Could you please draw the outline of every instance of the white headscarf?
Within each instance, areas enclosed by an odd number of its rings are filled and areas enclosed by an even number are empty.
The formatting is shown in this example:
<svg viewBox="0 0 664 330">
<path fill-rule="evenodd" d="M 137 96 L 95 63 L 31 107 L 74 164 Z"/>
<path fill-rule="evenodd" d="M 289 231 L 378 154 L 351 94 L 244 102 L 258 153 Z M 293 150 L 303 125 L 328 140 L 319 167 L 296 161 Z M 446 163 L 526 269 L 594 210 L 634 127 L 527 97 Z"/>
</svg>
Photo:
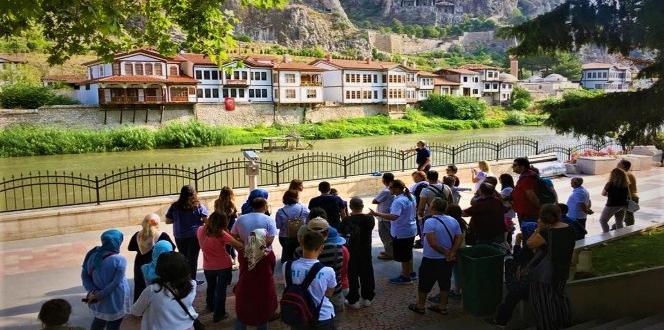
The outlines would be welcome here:
<svg viewBox="0 0 664 330">
<path fill-rule="evenodd" d="M 257 229 L 250 233 L 247 243 L 244 248 L 244 256 L 247 261 L 248 270 L 252 270 L 262 259 L 266 255 L 267 251 L 267 245 L 266 241 L 267 231 L 261 228 L 262 229 Z"/>
</svg>

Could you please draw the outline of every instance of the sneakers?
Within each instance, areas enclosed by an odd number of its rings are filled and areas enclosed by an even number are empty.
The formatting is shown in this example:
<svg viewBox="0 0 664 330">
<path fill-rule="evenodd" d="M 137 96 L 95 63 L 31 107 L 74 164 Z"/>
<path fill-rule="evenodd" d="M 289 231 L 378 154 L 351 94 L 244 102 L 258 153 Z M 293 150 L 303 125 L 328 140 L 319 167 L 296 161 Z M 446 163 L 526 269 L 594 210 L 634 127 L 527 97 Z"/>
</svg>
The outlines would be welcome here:
<svg viewBox="0 0 664 330">
<path fill-rule="evenodd" d="M 416 249 L 422 249 L 423 247 L 422 242 L 421 240 L 417 240 L 414 244 L 413 248 Z"/>
<path fill-rule="evenodd" d="M 347 306 L 353 309 L 359 309 L 363 307 L 360 302 L 361 301 L 358 301 L 352 304 L 348 303 L 347 302 Z"/>
<path fill-rule="evenodd" d="M 361 299 L 361 301 L 360 301 L 362 306 L 364 307 L 368 307 L 372 305 L 372 300 L 366 299 Z"/>
<path fill-rule="evenodd" d="M 416 281 L 418 280 L 418 276 L 417 272 L 411 272 L 410 275 L 410 277 L 412 281 Z"/>
<path fill-rule="evenodd" d="M 390 279 L 390 283 L 395 284 L 410 284 L 412 283 L 412 279 L 409 277 L 403 276 L 401 275 L 397 277 Z"/>
</svg>

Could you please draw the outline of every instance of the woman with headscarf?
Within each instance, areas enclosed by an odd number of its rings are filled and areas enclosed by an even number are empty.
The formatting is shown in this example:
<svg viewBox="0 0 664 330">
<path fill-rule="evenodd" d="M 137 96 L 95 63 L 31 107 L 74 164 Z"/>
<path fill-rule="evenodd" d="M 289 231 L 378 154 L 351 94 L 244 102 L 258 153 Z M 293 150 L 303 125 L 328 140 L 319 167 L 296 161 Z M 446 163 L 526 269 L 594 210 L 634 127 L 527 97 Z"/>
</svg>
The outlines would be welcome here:
<svg viewBox="0 0 664 330">
<path fill-rule="evenodd" d="M 135 302 L 145 288 L 146 284 L 141 267 L 146 264 L 152 261 L 153 246 L 158 242 L 163 241 L 170 243 L 171 247 L 171 251 L 175 249 L 175 246 L 168 234 L 160 230 L 159 226 L 160 222 L 160 218 L 157 214 L 153 213 L 145 216 L 142 222 L 142 229 L 134 234 L 131 238 L 128 247 L 128 251 L 137 251 L 134 262 L 134 290 L 133 301 Z"/>
<path fill-rule="evenodd" d="M 141 266 L 141 273 L 144 280 L 143 285 L 146 286 L 155 282 L 158 277 L 156 272 L 157 264 L 160 255 L 165 253 L 175 251 L 172 243 L 165 241 L 158 241 L 154 246 L 152 250 L 151 257 L 151 262 L 148 263 Z"/>
<path fill-rule="evenodd" d="M 197 229 L 207 220 L 208 214 L 207 208 L 199 202 L 195 189 L 190 185 L 186 185 L 181 188 L 180 196 L 177 201 L 170 206 L 166 214 L 166 224 L 173 224 L 173 232 L 178 250 L 183 254 L 188 261 L 190 266 L 191 278 L 196 281 L 197 264 L 200 251 L 200 247 L 196 235 Z M 204 281 L 198 282 L 196 283 L 201 285 Z"/>
<path fill-rule="evenodd" d="M 124 316 L 129 313 L 131 306 L 131 293 L 125 274 L 127 263 L 125 258 L 119 254 L 121 244 L 123 240 L 123 234 L 118 230 L 113 229 L 104 232 L 101 236 L 101 245 L 90 250 L 86 255 L 82 267 L 81 276 L 83 287 L 87 290 L 86 302 L 95 317 L 89 329 L 96 330 L 106 329 L 110 330 L 119 329 L 121 323 Z"/>
<path fill-rule="evenodd" d="M 258 198 L 262 198 L 266 200 L 268 199 L 268 195 L 269 195 L 267 190 L 259 188 L 255 188 L 257 189 L 252 190 L 249 195 L 246 201 L 242 206 L 241 208 L 241 212 L 244 216 L 244 214 L 248 214 L 254 212 L 254 211 L 251 206 L 252 203 L 254 199 Z M 268 209 L 267 211 L 266 209 L 265 214 L 269 216 L 270 215 Z"/>
</svg>

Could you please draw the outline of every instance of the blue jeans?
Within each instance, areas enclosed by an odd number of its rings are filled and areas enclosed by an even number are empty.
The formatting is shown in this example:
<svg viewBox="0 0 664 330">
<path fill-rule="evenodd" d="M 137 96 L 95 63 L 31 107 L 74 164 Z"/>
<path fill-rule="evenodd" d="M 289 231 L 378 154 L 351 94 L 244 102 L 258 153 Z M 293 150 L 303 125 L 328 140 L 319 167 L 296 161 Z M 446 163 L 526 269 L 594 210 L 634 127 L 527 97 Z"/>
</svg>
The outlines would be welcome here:
<svg viewBox="0 0 664 330">
<path fill-rule="evenodd" d="M 248 326 L 242 323 L 238 320 L 236 318 L 234 325 L 234 330 L 244 330 L 248 329 Z M 269 329 L 269 325 L 270 324 L 266 323 L 256 327 L 257 330 L 267 330 Z"/>
<path fill-rule="evenodd" d="M 117 330 L 119 329 L 123 319 L 120 319 L 112 321 L 107 321 L 96 318 L 95 317 L 90 327 L 91 330 Z"/>
<path fill-rule="evenodd" d="M 231 283 L 232 276 L 232 272 L 230 268 L 226 269 L 216 270 L 204 270 L 204 274 L 207 282 L 206 303 L 208 309 L 214 312 L 214 317 L 215 319 L 223 317 L 226 313 L 225 307 L 227 286 Z"/>
</svg>

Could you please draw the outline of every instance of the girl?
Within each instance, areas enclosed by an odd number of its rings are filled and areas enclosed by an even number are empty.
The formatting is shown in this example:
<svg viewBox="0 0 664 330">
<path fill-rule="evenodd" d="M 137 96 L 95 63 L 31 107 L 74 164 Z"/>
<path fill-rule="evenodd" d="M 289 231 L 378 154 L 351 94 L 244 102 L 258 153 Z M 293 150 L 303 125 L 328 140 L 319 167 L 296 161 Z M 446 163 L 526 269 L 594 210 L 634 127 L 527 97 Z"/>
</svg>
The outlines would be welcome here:
<svg viewBox="0 0 664 330">
<path fill-rule="evenodd" d="M 230 231 L 235 223 L 238 216 L 238 211 L 235 204 L 235 196 L 233 191 L 229 186 L 224 186 L 220 191 L 219 198 L 215 202 L 214 207 L 216 212 L 223 214 L 225 214 L 228 219 L 228 224 L 226 230 Z M 236 257 L 236 252 L 231 245 L 226 245 L 226 249 L 229 255 L 231 256 L 233 265 L 233 270 L 238 269 Z"/>
<path fill-rule="evenodd" d="M 625 215 L 626 208 L 628 204 L 629 195 L 629 191 L 628 187 L 629 183 L 627 175 L 624 171 L 618 168 L 614 168 L 610 173 L 610 177 L 602 192 L 602 196 L 607 196 L 607 200 L 606 205 L 601 214 L 599 219 L 603 232 L 609 232 L 609 227 L 608 222 L 611 217 L 615 216 L 615 228 L 623 228 L 623 222 Z"/>
<path fill-rule="evenodd" d="M 475 185 L 475 191 L 479 191 L 479 186 L 483 183 L 486 177 L 493 176 L 491 172 L 489 164 L 485 161 L 479 161 L 478 164 L 478 168 L 473 168 L 471 169 L 472 175 L 472 181 Z"/>
</svg>

